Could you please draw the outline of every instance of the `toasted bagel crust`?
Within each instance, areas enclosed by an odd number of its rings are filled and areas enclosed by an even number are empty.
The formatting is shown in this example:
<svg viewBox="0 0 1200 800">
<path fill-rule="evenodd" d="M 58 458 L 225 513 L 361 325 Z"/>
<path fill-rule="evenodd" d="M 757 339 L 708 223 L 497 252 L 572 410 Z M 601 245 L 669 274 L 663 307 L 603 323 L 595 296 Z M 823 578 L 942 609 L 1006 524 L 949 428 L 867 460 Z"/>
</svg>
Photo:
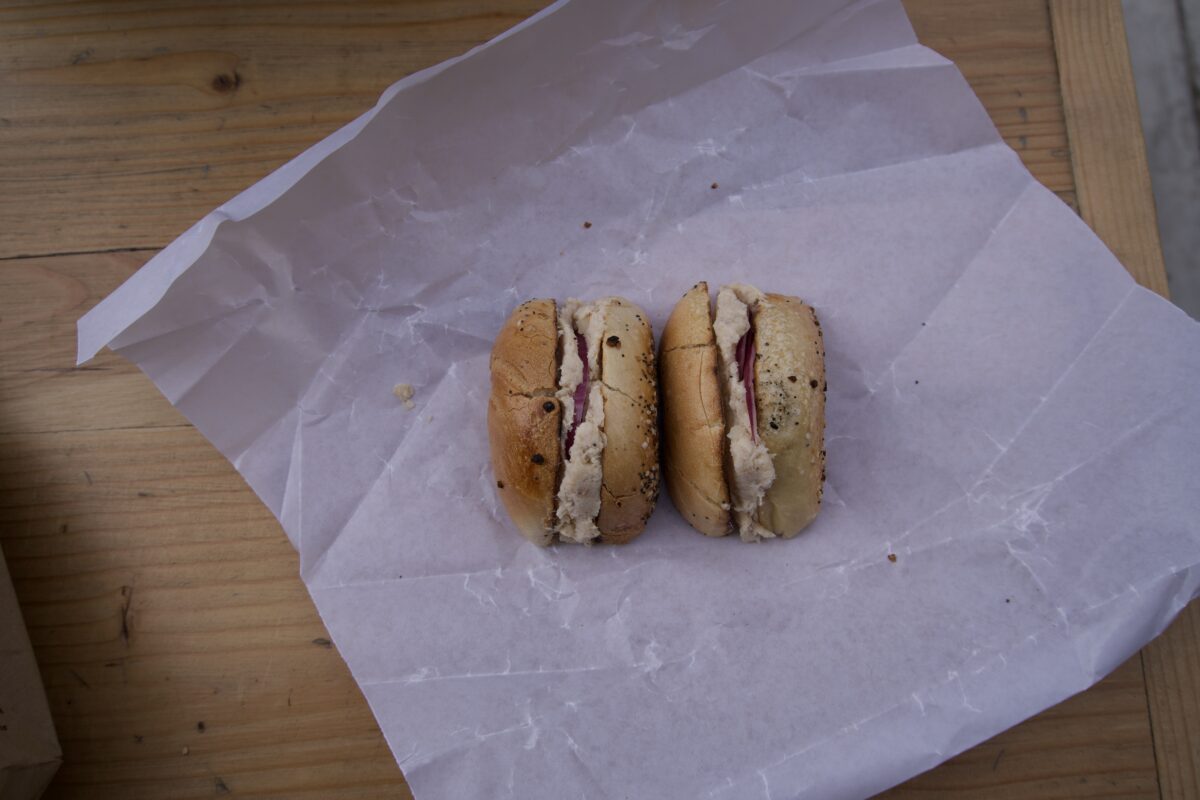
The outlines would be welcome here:
<svg viewBox="0 0 1200 800">
<path fill-rule="evenodd" d="M 674 505 L 693 527 L 709 536 L 725 536 L 731 528 L 730 497 L 723 466 L 727 430 L 723 413 L 718 371 L 718 357 L 712 323 L 708 285 L 701 281 L 687 292 L 676 305 L 664 328 L 660 347 L 659 370 L 663 409 L 663 460 L 666 485 Z"/>
<path fill-rule="evenodd" d="M 488 409 L 489 441 L 498 494 L 518 530 L 530 541 L 543 546 L 550 544 L 554 537 L 554 506 L 557 481 L 562 465 L 560 450 L 561 408 L 554 395 L 557 388 L 558 349 L 557 313 L 554 300 L 535 299 L 518 306 L 512 313 L 497 336 L 491 355 L 491 391 Z"/>
</svg>

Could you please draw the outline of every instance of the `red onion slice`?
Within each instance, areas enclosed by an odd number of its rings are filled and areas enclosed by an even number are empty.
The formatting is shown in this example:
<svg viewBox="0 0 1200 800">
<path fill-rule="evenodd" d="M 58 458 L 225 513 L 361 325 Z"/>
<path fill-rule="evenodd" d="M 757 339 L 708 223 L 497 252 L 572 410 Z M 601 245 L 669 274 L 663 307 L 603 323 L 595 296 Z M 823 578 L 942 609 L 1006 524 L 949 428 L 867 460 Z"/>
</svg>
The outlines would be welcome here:
<svg viewBox="0 0 1200 800">
<path fill-rule="evenodd" d="M 752 319 L 750 329 L 739 340 L 736 347 L 736 357 L 738 369 L 738 376 L 745 388 L 747 410 L 750 422 L 752 441 L 757 443 L 757 417 L 755 397 L 755 374 L 754 365 L 756 357 L 756 349 L 753 324 Z"/>
<path fill-rule="evenodd" d="M 577 429 L 585 417 L 589 393 L 590 370 L 589 366 L 586 339 L 576 331 L 575 335 L 578 354 L 582 362 L 582 379 L 575 389 L 573 397 L 574 405 L 574 414 L 571 426 L 566 437 L 566 451 L 569 456 L 575 437 Z"/>
</svg>

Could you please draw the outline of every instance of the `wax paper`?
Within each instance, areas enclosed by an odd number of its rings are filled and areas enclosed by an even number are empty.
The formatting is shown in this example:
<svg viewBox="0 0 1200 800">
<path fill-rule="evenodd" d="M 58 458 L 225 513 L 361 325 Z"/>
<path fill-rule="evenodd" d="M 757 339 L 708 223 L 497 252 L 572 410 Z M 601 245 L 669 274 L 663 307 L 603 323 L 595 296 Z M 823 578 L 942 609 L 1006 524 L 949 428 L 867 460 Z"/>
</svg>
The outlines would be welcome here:
<svg viewBox="0 0 1200 800">
<path fill-rule="evenodd" d="M 1171 304 L 1139 288 L 1081 220 L 1023 169 L 954 65 L 918 43 L 898 1 L 567 0 L 468 55 L 396 83 L 371 111 L 204 218 L 79 323 L 81 360 L 107 345 L 136 363 L 241 472 L 300 549 L 302 577 L 418 798 L 845 798 L 868 795 L 918 773 L 1093 683 L 1163 629 L 1199 590 L 1200 526 L 1200 328 Z M 535 547 L 519 537 L 498 504 L 485 437 L 490 343 L 508 313 L 525 298 L 622 295 L 645 307 L 657 331 L 681 293 L 699 279 L 803 296 L 823 319 L 828 369 L 828 478 L 822 515 L 799 539 L 754 544 L 703 537 L 687 527 L 664 496 L 643 537 L 624 547 Z M 411 411 L 392 391 L 401 382 L 414 388 Z"/>
</svg>

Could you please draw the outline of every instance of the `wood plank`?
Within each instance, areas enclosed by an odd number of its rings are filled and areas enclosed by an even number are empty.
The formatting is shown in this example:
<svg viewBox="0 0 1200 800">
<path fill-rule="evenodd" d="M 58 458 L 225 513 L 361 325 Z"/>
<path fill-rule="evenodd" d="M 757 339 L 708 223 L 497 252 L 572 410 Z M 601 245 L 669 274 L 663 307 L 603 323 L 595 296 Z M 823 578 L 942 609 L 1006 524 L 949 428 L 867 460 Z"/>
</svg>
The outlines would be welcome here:
<svg viewBox="0 0 1200 800">
<path fill-rule="evenodd" d="M 970 0 L 949 3 L 943 0 L 903 0 L 920 42 L 954 61 L 984 105 L 1005 141 L 1019 153 L 1024 163 L 1039 181 L 1069 201 L 1073 199 L 1074 186 L 1054 50 L 1045 0 L 1007 0 L 1003 3 Z"/>
<path fill-rule="evenodd" d="M 0 152 L 23 154 L 0 162 L 0 257 L 141 247 L 162 247 L 206 213 L 372 106 L 387 85 L 407 74 L 442 61 L 496 35 L 548 4 L 543 0 L 449 0 L 399 3 L 371 0 L 349 3 L 167 3 L 141 1 L 31 2 L 0 6 Z"/>
<path fill-rule="evenodd" d="M 122 2 L 41 2 L 0 7 L 0 151 L 24 153 L 24 158 L 0 160 L 0 257 L 163 246 L 207 212 L 370 107 L 387 85 L 408 73 L 456 55 L 498 33 L 545 5 L 541 0 L 320 3 L 283 5 Z M 1020 0 L 1005 5 L 968 0 L 959 7 L 936 0 L 911 0 L 908 4 L 923 40 L 958 62 L 1003 133 L 1041 182 L 1064 195 L 1073 189 L 1051 40 L 1043 2 Z"/>
<path fill-rule="evenodd" d="M 1063 95 L 1064 109 L 1073 160 L 1076 191 L 1082 217 L 1142 285 L 1166 297 L 1167 287 L 1142 133 L 1119 0 L 1050 0 L 1050 11 Z"/>
<path fill-rule="evenodd" d="M 1200 797 L 1200 673 L 1200 603 L 1193 602 L 1174 622 L 1168 630 L 1142 651 L 1162 796 L 1166 800 Z"/>
<path fill-rule="evenodd" d="M 0 527 L 41 669 L 66 758 L 51 796 L 91 797 L 104 790 L 123 797 L 209 797 L 222 784 L 235 793 L 261 792 L 281 796 L 353 796 L 384 792 L 405 796 L 401 776 L 358 689 L 334 649 L 299 579 L 296 555 L 275 522 L 232 469 L 193 428 L 138 431 L 78 431 L 52 435 L 0 435 Z"/>
<path fill-rule="evenodd" d="M 1144 143 L 1119 0 L 1051 0 L 1050 5 L 1079 201 L 1083 217 L 1142 285 L 1166 297 L 1167 283 L 1159 240 Z M 1200 605 L 1193 603 L 1164 634 L 1141 651 L 1162 798 L 1189 798 L 1200 796 Z"/>
<path fill-rule="evenodd" d="M 298 557 L 276 522 L 228 462 L 174 410 L 133 366 L 110 354 L 97 360 L 100 369 L 73 369 L 74 320 L 136 269 L 146 255 L 125 253 L 8 261 L 0 267 L 0 530 L 66 759 L 47 797 L 198 798 L 229 794 L 303 798 L 411 797 L 361 693 L 334 648 L 298 576 Z"/>
<path fill-rule="evenodd" d="M 185 426 L 187 422 L 158 392 L 146 393 L 146 379 L 121 358 L 106 350 L 80 369 L 75 367 L 70 355 L 75 345 L 74 325 L 64 324 L 84 312 L 138 269 L 151 254 L 144 251 L 76 256 L 63 259 L 18 259 L 0 263 L 0 298 L 4 298 L 0 320 L 0 409 L 0 431 L 27 433 Z"/>
<path fill-rule="evenodd" d="M 964 798 L 968 800 L 1005 800 L 1016 798 L 1158 798 L 1158 786 L 1146 715 L 1142 667 L 1136 655 L 1093 687 L 921 775 L 877 797 L 892 800 L 915 800 L 919 798 Z"/>
</svg>

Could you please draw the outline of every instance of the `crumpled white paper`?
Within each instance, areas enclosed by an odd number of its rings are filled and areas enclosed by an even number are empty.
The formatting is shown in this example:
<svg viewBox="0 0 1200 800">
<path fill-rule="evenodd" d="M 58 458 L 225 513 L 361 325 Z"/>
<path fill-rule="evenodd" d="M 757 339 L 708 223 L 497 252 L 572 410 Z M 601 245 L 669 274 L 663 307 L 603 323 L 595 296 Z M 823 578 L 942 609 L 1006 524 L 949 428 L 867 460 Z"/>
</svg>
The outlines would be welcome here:
<svg viewBox="0 0 1200 800">
<path fill-rule="evenodd" d="M 1026 172 L 953 65 L 917 44 L 899 2 L 574 0 L 557 4 L 489 45 L 394 85 L 373 110 L 203 219 L 79 323 L 81 361 L 106 344 L 135 362 L 245 476 L 300 549 L 303 577 L 418 798 L 831 798 L 864 796 L 905 779 L 1091 684 L 1161 630 L 1199 590 L 1200 533 L 1200 328 L 1170 304 L 1137 287 L 1085 225 Z M 807 298 L 822 316 L 828 354 L 828 483 L 823 514 L 800 539 L 756 544 L 708 539 L 688 529 L 664 497 L 645 534 L 630 546 L 534 548 L 515 533 L 496 502 L 484 431 L 490 342 L 508 312 L 524 298 L 623 294 L 648 309 L 657 331 L 680 293 L 697 280 L 740 281 Z M 407 413 L 391 391 L 400 382 L 414 385 L 416 410 Z"/>
</svg>

